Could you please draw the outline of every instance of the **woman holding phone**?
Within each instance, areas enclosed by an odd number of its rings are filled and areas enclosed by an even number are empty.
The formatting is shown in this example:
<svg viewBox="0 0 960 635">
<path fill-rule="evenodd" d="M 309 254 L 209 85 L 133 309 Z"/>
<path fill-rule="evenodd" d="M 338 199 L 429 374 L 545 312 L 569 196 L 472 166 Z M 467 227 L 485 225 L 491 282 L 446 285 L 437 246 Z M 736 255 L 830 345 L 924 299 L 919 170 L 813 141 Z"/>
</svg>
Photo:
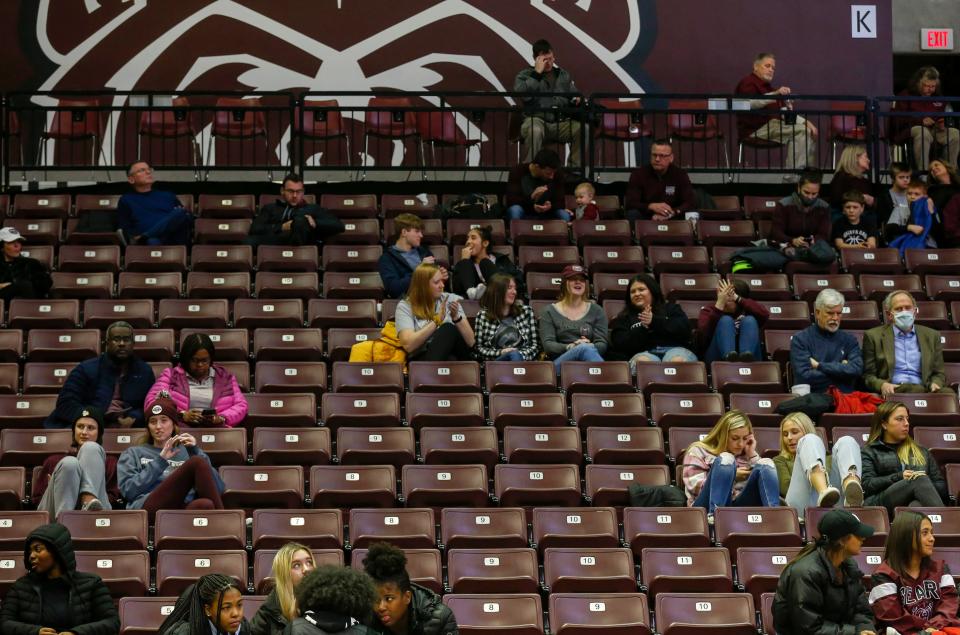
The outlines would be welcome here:
<svg viewBox="0 0 960 635">
<path fill-rule="evenodd" d="M 233 427 L 242 422 L 248 412 L 248 405 L 233 374 L 222 366 L 215 363 L 215 347 L 209 336 L 203 333 L 193 333 L 184 338 L 180 348 L 180 365 L 166 369 L 147 393 L 146 403 L 151 403 L 160 392 L 166 392 L 176 405 L 178 410 L 176 421 L 191 427 Z"/>
<path fill-rule="evenodd" d="M 730 410 L 721 417 L 703 440 L 692 443 L 684 453 L 682 478 L 689 505 L 706 508 L 709 514 L 713 514 L 717 506 L 779 506 L 779 487 L 776 469 L 771 459 L 761 458 L 757 451 L 751 423 L 744 411 Z"/>
<path fill-rule="evenodd" d="M 414 270 L 406 297 L 398 303 L 395 315 L 396 328 L 401 347 L 405 350 L 409 361 L 426 361 L 471 360 L 475 337 L 474 332 L 461 307 L 462 296 L 444 292 L 444 280 L 439 267 L 431 263 L 422 263 Z"/>
<path fill-rule="evenodd" d="M 129 447 L 121 453 L 118 465 L 118 484 L 129 509 L 146 509 L 152 517 L 158 509 L 223 509 L 221 496 L 224 486 L 208 457 L 199 447 L 193 435 L 180 431 L 175 421 L 177 414 L 176 406 L 168 396 L 162 393 L 146 408 L 147 430 L 137 445 Z"/>
</svg>

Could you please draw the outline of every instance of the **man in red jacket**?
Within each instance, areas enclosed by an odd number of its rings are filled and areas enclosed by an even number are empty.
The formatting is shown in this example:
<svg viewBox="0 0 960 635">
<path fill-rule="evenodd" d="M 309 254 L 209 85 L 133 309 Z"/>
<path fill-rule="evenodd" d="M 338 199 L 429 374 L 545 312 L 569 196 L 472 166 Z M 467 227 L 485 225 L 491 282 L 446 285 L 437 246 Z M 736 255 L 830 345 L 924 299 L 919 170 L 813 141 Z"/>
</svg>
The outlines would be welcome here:
<svg viewBox="0 0 960 635">
<path fill-rule="evenodd" d="M 775 56 L 771 53 L 760 53 L 755 57 L 752 73 L 740 80 L 734 92 L 738 95 L 759 96 L 748 100 L 751 110 L 763 110 L 766 114 L 737 116 L 738 135 L 741 140 L 750 138 L 784 144 L 786 148 L 785 170 L 794 171 L 816 165 L 816 139 L 818 132 L 814 124 L 798 115 L 792 117 L 784 115 L 781 111 L 792 110 L 792 103 L 780 98 L 791 94 L 791 88 L 784 86 L 774 88 L 772 84 L 776 68 Z"/>
</svg>

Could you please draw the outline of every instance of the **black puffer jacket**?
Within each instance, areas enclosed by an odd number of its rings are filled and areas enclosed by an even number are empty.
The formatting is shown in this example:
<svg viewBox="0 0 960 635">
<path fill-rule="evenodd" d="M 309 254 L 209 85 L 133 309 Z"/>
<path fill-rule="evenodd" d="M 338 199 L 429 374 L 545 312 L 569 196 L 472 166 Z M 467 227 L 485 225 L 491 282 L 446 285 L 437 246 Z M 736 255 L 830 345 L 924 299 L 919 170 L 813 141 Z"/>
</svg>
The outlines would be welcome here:
<svg viewBox="0 0 960 635">
<path fill-rule="evenodd" d="M 311 611 L 306 612 L 302 617 L 297 618 L 284 629 L 284 635 L 376 635 L 375 631 L 351 618 L 340 614 L 324 611 Z"/>
<path fill-rule="evenodd" d="M 607 360 L 628 360 L 638 353 L 645 352 L 659 346 L 690 348 L 692 329 L 688 318 L 680 305 L 673 302 L 668 302 L 654 308 L 652 321 L 649 328 L 642 326 L 639 321 L 639 314 L 632 308 L 628 314 L 621 314 L 610 322 L 610 344 Z"/>
<path fill-rule="evenodd" d="M 773 612 L 775 628 L 778 635 L 858 635 L 862 630 L 875 631 L 874 620 L 862 582 L 863 575 L 853 559 L 847 559 L 838 567 L 843 580 L 839 582 L 832 577 L 836 571 L 822 549 L 817 549 L 790 566 L 781 574 L 773 604 Z"/>
<path fill-rule="evenodd" d="M 253 618 L 250 622 L 250 630 L 252 635 L 278 635 L 283 632 L 288 623 L 287 619 L 283 616 L 279 603 L 275 589 L 269 593 Z"/>
<path fill-rule="evenodd" d="M 0 298 L 8 301 L 15 298 L 38 299 L 46 297 L 53 283 L 51 276 L 44 265 L 35 259 L 24 256 L 20 256 L 8 262 L 0 254 L 0 283 L 12 283 L 0 291 Z"/>
<path fill-rule="evenodd" d="M 454 615 L 450 608 L 442 603 L 440 596 L 426 588 L 412 583 L 413 594 L 409 609 L 410 621 L 408 635 L 459 635 L 459 629 Z M 374 615 L 374 622 L 372 626 L 381 633 L 389 633 L 388 629 Z"/>
<path fill-rule="evenodd" d="M 895 446 L 891 446 L 878 439 L 862 449 L 862 484 L 864 491 L 866 505 L 878 505 L 881 494 L 889 487 L 903 478 L 902 473 L 904 469 L 924 470 L 945 503 L 948 499 L 948 492 L 945 480 L 939 467 L 927 448 L 920 447 L 925 460 L 925 465 L 902 467 Z"/>
<path fill-rule="evenodd" d="M 38 527 L 28 537 L 24 546 L 25 567 L 29 570 L 29 546 L 34 539 L 44 542 L 57 559 L 64 577 L 70 585 L 69 598 L 70 608 L 75 625 L 69 630 L 77 635 L 115 635 L 119 632 L 120 622 L 108 589 L 98 575 L 76 571 L 76 562 L 71 537 L 67 528 L 60 524 L 54 523 Z M 3 600 L 0 610 L 0 632 L 4 635 L 35 635 L 44 624 L 40 624 L 42 600 L 39 574 L 31 572 L 16 581 Z"/>
</svg>

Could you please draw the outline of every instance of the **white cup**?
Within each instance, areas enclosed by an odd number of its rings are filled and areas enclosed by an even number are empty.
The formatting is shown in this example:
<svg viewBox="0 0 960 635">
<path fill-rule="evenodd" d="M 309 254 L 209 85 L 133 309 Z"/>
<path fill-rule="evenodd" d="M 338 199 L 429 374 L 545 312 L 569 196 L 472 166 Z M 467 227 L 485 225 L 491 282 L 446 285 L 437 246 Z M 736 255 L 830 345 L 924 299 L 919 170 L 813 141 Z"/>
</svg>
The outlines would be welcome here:
<svg viewBox="0 0 960 635">
<path fill-rule="evenodd" d="M 794 384 L 791 388 L 791 393 L 798 396 L 803 396 L 807 395 L 811 392 L 811 388 L 809 384 Z"/>
</svg>

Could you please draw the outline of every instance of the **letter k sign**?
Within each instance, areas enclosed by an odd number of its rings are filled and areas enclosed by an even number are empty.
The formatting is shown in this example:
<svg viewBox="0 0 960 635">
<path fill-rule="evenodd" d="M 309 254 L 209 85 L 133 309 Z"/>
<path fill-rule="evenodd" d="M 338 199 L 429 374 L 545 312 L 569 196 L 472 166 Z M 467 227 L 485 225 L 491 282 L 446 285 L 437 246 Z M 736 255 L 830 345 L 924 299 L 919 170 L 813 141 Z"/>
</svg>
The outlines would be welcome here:
<svg viewBox="0 0 960 635">
<path fill-rule="evenodd" d="M 851 37 L 854 39 L 877 39 L 876 11 L 876 5 L 851 5 Z"/>
</svg>

